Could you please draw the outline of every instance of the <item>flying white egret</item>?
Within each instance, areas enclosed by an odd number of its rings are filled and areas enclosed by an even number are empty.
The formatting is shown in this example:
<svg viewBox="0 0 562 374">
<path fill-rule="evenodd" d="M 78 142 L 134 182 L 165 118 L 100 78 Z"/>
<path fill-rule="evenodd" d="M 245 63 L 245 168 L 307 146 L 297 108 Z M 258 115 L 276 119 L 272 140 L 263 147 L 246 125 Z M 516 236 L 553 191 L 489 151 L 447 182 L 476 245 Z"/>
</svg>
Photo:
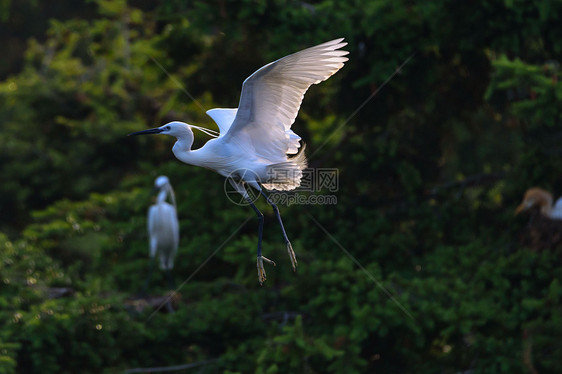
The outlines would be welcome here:
<svg viewBox="0 0 562 374">
<path fill-rule="evenodd" d="M 562 198 L 559 198 L 553 206 L 553 199 L 552 194 L 538 187 L 534 187 L 527 190 L 525 194 L 522 202 L 516 209 L 516 214 L 529 209 L 534 206 L 539 206 L 541 214 L 551 219 L 562 220 Z"/>
<path fill-rule="evenodd" d="M 257 215 L 259 223 L 258 230 L 257 264 L 258 280 L 262 285 L 266 278 L 263 260 L 274 265 L 276 264 L 262 255 L 263 215 L 250 199 L 245 186 L 247 184 L 261 193 L 272 207 L 280 226 L 294 271 L 297 265 L 296 257 L 285 231 L 278 208 L 263 191 L 262 187 L 269 190 L 293 190 L 299 186 L 302 176 L 302 171 L 307 165 L 303 147 L 299 152 L 301 138 L 291 130 L 305 93 L 311 85 L 319 83 L 327 79 L 338 71 L 349 58 L 343 57 L 349 52 L 339 49 L 348 44 L 340 38 L 301 51 L 284 57 L 260 68 L 244 81 L 238 108 L 231 109 L 219 108 L 212 109 L 206 112 L 217 124 L 220 130 L 218 137 L 209 140 L 202 148 L 191 150 L 194 138 L 192 127 L 211 135 L 210 130 L 180 122 L 174 121 L 157 128 L 136 132 L 128 135 L 155 134 L 173 135 L 177 140 L 172 149 L 176 158 L 185 163 L 210 169 L 227 178 L 236 191 L 244 197 Z"/>
<path fill-rule="evenodd" d="M 158 193 L 156 203 L 149 207 L 147 219 L 147 227 L 149 235 L 149 253 L 151 263 L 147 279 L 146 288 L 151 277 L 154 260 L 158 253 L 160 268 L 165 271 L 171 289 L 175 288 L 171 274 L 174 264 L 174 260 L 179 244 L 179 224 L 177 216 L 175 196 L 169 179 L 165 176 L 160 176 L 155 179 L 154 188 Z M 169 195 L 171 204 L 166 201 Z"/>
</svg>

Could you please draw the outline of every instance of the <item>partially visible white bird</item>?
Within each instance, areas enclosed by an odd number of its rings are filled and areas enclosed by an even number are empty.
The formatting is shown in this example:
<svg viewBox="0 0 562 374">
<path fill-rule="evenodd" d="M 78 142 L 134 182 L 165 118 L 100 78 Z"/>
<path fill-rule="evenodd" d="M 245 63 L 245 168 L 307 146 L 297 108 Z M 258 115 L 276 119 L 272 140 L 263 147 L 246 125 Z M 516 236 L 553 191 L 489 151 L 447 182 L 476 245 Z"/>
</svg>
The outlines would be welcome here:
<svg viewBox="0 0 562 374">
<path fill-rule="evenodd" d="M 551 193 L 538 187 L 534 187 L 527 190 L 525 194 L 522 202 L 516 209 L 516 214 L 529 209 L 534 206 L 539 206 L 541 214 L 549 218 L 557 220 L 562 220 L 562 198 L 559 198 L 553 206 L 553 198 Z"/>
<path fill-rule="evenodd" d="M 278 209 L 262 190 L 262 186 L 267 189 L 284 190 L 292 190 L 299 186 L 302 176 L 302 171 L 307 165 L 303 147 L 299 152 L 301 138 L 291 130 L 305 93 L 310 86 L 326 80 L 340 69 L 348 59 L 344 57 L 348 52 L 340 49 L 347 44 L 340 38 L 294 53 L 262 67 L 244 81 L 238 109 L 216 108 L 206 112 L 216 122 L 220 130 L 219 137 L 209 140 L 202 148 L 191 150 L 194 138 L 192 128 L 198 129 L 210 135 L 210 130 L 176 121 L 157 128 L 136 132 L 128 135 L 153 134 L 162 134 L 174 136 L 177 140 L 172 149 L 175 156 L 181 161 L 188 164 L 208 168 L 226 177 L 234 188 L 246 199 L 257 215 L 259 220 L 257 258 L 258 279 L 261 285 L 266 278 L 263 262 L 276 263 L 262 256 L 261 248 L 263 225 L 263 215 L 252 202 L 245 187 L 246 183 L 261 193 L 272 207 L 282 230 L 283 235 L 294 271 L 297 263 L 293 249 L 284 229 Z"/>
<path fill-rule="evenodd" d="M 148 211 L 147 224 L 149 239 L 149 252 L 151 263 L 149 274 L 147 278 L 147 285 L 152 272 L 152 268 L 155 256 L 158 255 L 160 268 L 165 271 L 171 289 L 175 289 L 171 271 L 174 266 L 174 259 L 176 255 L 179 243 L 179 225 L 176 208 L 175 196 L 169 179 L 165 176 L 158 176 L 155 181 L 154 189 L 158 191 L 156 203 L 150 206 Z M 166 202 L 168 195 L 170 198 L 170 203 Z"/>
</svg>

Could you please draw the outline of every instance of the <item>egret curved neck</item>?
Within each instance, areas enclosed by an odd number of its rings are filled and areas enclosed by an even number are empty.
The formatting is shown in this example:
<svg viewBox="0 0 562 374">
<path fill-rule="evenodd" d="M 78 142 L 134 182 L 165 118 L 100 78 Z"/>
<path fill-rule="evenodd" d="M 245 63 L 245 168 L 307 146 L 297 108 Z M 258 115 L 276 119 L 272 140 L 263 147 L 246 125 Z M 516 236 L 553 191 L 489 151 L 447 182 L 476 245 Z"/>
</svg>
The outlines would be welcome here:
<svg viewBox="0 0 562 374">
<path fill-rule="evenodd" d="M 205 149 L 206 150 L 208 149 L 207 145 L 211 142 L 206 143 L 204 147 L 194 150 L 191 149 L 193 142 L 193 134 L 190 130 L 189 136 L 178 137 L 177 140 L 172 149 L 173 153 L 177 159 L 187 164 L 204 167 L 208 167 L 208 157 L 206 156 L 206 152 L 201 152 Z"/>
<path fill-rule="evenodd" d="M 193 144 L 194 139 L 193 132 L 189 129 L 180 135 L 176 136 L 177 140 L 174 145 L 172 149 L 174 155 L 181 161 L 187 163 L 192 163 L 188 160 L 190 160 L 191 148 Z"/>
<path fill-rule="evenodd" d="M 551 217 L 552 217 L 552 209 L 553 211 L 552 203 L 548 204 L 545 204 L 541 206 L 541 213 L 546 216 Z"/>
<path fill-rule="evenodd" d="M 157 199 L 157 201 L 158 203 L 165 202 L 167 197 L 167 192 L 165 188 L 162 188 L 158 194 Z"/>
<path fill-rule="evenodd" d="M 549 193 L 544 193 L 539 197 L 538 202 L 540 206 L 541 213 L 546 216 L 551 217 L 552 213 L 553 203 L 553 199 L 551 194 Z"/>
</svg>

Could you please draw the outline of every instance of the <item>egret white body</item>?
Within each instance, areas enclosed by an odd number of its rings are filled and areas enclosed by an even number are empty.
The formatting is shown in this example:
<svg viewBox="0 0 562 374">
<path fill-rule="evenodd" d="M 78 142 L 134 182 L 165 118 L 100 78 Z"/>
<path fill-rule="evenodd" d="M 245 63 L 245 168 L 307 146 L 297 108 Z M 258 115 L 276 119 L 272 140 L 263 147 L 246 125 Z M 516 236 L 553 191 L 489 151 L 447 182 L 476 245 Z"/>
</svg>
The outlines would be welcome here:
<svg viewBox="0 0 562 374">
<path fill-rule="evenodd" d="M 302 176 L 302 170 L 306 168 L 307 164 L 303 146 L 299 152 L 301 138 L 291 130 L 305 93 L 311 85 L 319 83 L 327 79 L 338 71 L 348 59 L 344 57 L 349 52 L 339 49 L 347 44 L 340 38 L 301 51 L 287 56 L 260 68 L 244 81 L 238 108 L 232 109 L 218 108 L 206 112 L 218 125 L 220 132 L 216 138 L 209 140 L 202 148 L 191 150 L 194 138 L 192 127 L 209 134 L 210 130 L 175 121 L 157 128 L 136 132 L 129 135 L 152 134 L 162 134 L 174 136 L 177 140 L 172 149 L 176 158 L 185 163 L 210 169 L 226 177 L 235 189 L 245 198 L 256 213 L 259 219 L 257 265 L 260 285 L 266 278 L 263 262 L 275 263 L 261 255 L 261 246 L 263 223 L 263 216 L 250 199 L 245 187 L 245 183 L 259 191 L 273 208 L 282 230 L 283 235 L 294 271 L 297 265 L 296 257 L 284 229 L 278 209 L 265 194 L 261 188 L 280 190 L 292 190 L 299 186 Z"/>
<path fill-rule="evenodd" d="M 174 261 L 177 251 L 179 243 L 179 225 L 176 208 L 175 198 L 173 190 L 169 180 L 166 176 L 159 176 L 155 181 L 155 188 L 158 192 L 156 203 L 150 206 L 148 211 L 147 224 L 149 239 L 149 254 L 152 263 L 156 255 L 158 255 L 160 268 L 166 272 L 170 283 L 170 287 L 173 288 L 173 282 L 170 273 L 174 265 Z M 166 201 L 169 196 L 170 203 Z"/>
<path fill-rule="evenodd" d="M 559 198 L 553 206 L 553 199 L 552 194 L 538 187 L 534 187 L 527 190 L 524 196 L 522 203 L 516 208 L 516 213 L 529 209 L 534 206 L 539 206 L 541 214 L 552 219 L 562 220 L 562 198 Z"/>
</svg>

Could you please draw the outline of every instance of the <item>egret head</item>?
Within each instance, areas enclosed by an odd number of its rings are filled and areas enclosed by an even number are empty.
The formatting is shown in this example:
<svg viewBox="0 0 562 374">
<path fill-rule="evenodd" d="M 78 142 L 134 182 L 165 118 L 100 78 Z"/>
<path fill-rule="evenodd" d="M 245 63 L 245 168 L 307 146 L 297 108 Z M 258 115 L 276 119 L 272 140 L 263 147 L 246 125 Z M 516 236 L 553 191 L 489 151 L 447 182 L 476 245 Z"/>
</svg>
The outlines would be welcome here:
<svg viewBox="0 0 562 374">
<path fill-rule="evenodd" d="M 188 124 L 181 122 L 177 121 L 173 121 L 166 124 L 162 126 L 155 128 L 131 133 L 127 136 L 139 135 L 152 134 L 157 134 L 170 135 L 179 138 L 187 134 L 192 134 L 191 128 Z"/>
<path fill-rule="evenodd" d="M 181 139 L 189 138 L 193 139 L 193 133 L 192 129 L 197 129 L 208 135 L 212 137 L 218 137 L 219 133 L 213 130 L 212 130 L 178 121 L 174 121 L 166 124 L 160 127 L 155 128 L 136 132 L 128 134 L 128 136 L 138 135 L 153 134 L 160 134 L 173 136 L 177 138 L 178 140 Z"/>
<path fill-rule="evenodd" d="M 158 176 L 155 180 L 154 185 L 153 192 L 158 192 L 158 195 L 156 199 L 158 203 L 159 202 L 165 201 L 169 195 L 171 201 L 174 206 L 176 205 L 174 192 L 167 176 Z"/>
<path fill-rule="evenodd" d="M 155 188 L 157 189 L 161 189 L 166 186 L 170 184 L 168 177 L 164 176 L 160 176 L 156 178 L 155 183 Z"/>
<path fill-rule="evenodd" d="M 541 212 L 545 213 L 552 205 L 552 195 L 548 192 L 540 188 L 534 187 L 527 190 L 525 194 L 522 203 L 516 208 L 515 215 L 521 212 L 529 209 L 534 206 L 538 206 L 541 208 Z"/>
</svg>

